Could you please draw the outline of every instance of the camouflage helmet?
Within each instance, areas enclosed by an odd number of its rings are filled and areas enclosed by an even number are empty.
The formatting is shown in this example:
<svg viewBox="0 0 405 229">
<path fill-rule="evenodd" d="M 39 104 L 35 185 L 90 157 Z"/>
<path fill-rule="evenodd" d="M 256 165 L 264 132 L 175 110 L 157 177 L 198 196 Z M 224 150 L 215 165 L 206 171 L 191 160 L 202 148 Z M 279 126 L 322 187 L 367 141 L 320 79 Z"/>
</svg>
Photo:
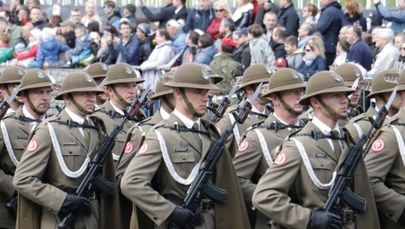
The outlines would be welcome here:
<svg viewBox="0 0 405 229">
<path fill-rule="evenodd" d="M 313 75 L 308 82 L 305 95 L 301 99 L 299 102 L 302 105 L 310 105 L 309 99 L 314 96 L 327 93 L 345 92 L 347 94 L 354 92 L 354 90 L 346 86 L 342 77 L 336 73 L 328 71 L 322 71 Z"/>
<path fill-rule="evenodd" d="M 272 76 L 273 72 L 269 67 L 263 64 L 256 64 L 249 66 L 244 72 L 242 77 L 241 84 L 239 87 L 240 90 L 246 86 L 254 84 L 265 83 L 269 82 L 270 77 Z"/>
<path fill-rule="evenodd" d="M 185 88 L 206 89 L 218 89 L 218 87 L 214 85 L 211 81 L 208 66 L 206 65 L 194 63 L 187 63 L 182 65 L 178 68 L 174 74 L 172 81 L 165 84 L 165 86 L 176 88 Z"/>
<path fill-rule="evenodd" d="M 162 96 L 171 94 L 173 93 L 173 89 L 169 87 L 165 86 L 165 82 L 166 83 L 171 81 L 173 76 L 173 72 L 168 72 L 161 76 L 159 80 L 157 81 L 154 95 L 149 98 L 152 99 L 157 99 Z"/>
<path fill-rule="evenodd" d="M 383 93 L 390 92 L 394 89 L 393 88 L 397 86 L 397 84 L 393 82 L 387 82 L 385 78 L 386 78 L 387 75 L 398 75 L 398 71 L 394 70 L 390 69 L 392 70 L 384 70 L 377 74 L 372 81 L 371 85 L 371 89 L 370 94 L 365 98 L 370 98 L 375 97 L 375 95 Z"/>
<path fill-rule="evenodd" d="M 356 64 L 352 63 L 345 63 L 340 65 L 335 68 L 334 72 L 340 75 L 343 79 L 347 87 L 351 87 L 357 79 L 362 80 L 363 78 L 362 73 L 360 69 Z"/>
<path fill-rule="evenodd" d="M 105 78 L 109 69 L 109 66 L 103 63 L 98 62 L 90 65 L 85 68 L 84 71 L 94 78 Z"/>
<path fill-rule="evenodd" d="M 18 84 L 22 81 L 21 80 L 25 73 L 25 71 L 23 68 L 16 66 L 9 66 L 1 73 L 0 80 L 0 84 L 7 84 L 14 83 Z"/>
<path fill-rule="evenodd" d="M 214 84 L 216 84 L 222 81 L 223 81 L 224 78 L 221 76 L 215 73 L 210 69 L 209 68 L 209 73 L 210 77 Z"/>
<path fill-rule="evenodd" d="M 51 87 L 52 85 L 52 81 L 48 75 L 47 73 L 42 70 L 38 69 L 27 70 L 22 78 L 20 86 L 20 91 L 23 91 L 29 89 L 47 87 Z"/>
<path fill-rule="evenodd" d="M 130 82 L 139 83 L 144 82 L 143 78 L 138 77 L 137 71 L 136 71 L 129 65 L 125 63 L 120 63 L 112 66 L 110 68 L 107 73 L 105 85 L 107 86 L 108 85 L 120 83 L 132 83 Z"/>
<path fill-rule="evenodd" d="M 305 88 L 305 85 L 302 77 L 296 70 L 289 68 L 281 68 L 283 69 L 278 69 L 271 77 L 268 84 L 267 89 L 267 90 L 263 95 L 263 97 L 267 96 L 273 93 L 283 91 L 294 89 Z"/>
<path fill-rule="evenodd" d="M 96 92 L 97 94 L 104 93 L 104 91 L 98 88 L 95 81 L 94 80 L 90 75 L 84 72 L 73 72 L 68 75 L 62 82 L 60 91 L 55 98 L 57 100 L 61 100 L 63 99 L 62 95 L 74 92 Z"/>
</svg>

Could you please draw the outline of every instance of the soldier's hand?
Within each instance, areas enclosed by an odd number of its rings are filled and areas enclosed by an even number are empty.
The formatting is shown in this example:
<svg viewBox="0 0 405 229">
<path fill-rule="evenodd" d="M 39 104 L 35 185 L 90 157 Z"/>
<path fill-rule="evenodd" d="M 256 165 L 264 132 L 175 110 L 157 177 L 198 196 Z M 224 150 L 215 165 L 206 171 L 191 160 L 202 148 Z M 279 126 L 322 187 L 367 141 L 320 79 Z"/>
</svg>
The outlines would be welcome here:
<svg viewBox="0 0 405 229">
<path fill-rule="evenodd" d="M 174 223 L 178 226 L 185 229 L 191 229 L 195 228 L 195 226 L 201 223 L 201 221 L 194 213 L 187 209 L 179 207 L 176 207 L 173 211 L 168 218 L 169 220 L 170 221 Z"/>
<path fill-rule="evenodd" d="M 91 212 L 91 206 L 90 201 L 89 199 L 84 197 L 78 196 L 72 194 L 68 194 L 65 199 L 62 205 L 61 211 L 62 213 L 75 212 L 82 212 L 86 214 L 90 214 Z"/>
<path fill-rule="evenodd" d="M 341 229 L 343 225 L 342 224 L 341 217 L 332 213 L 323 211 L 313 211 L 310 217 L 309 223 L 308 225 L 308 229 Z"/>
</svg>

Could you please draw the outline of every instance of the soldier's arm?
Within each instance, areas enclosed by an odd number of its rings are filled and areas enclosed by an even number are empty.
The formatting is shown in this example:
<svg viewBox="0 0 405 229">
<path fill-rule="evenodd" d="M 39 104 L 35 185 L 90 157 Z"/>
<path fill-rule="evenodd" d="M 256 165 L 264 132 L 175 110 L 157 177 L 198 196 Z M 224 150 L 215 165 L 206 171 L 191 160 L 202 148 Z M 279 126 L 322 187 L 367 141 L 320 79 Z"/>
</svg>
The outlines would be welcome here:
<svg viewBox="0 0 405 229">
<path fill-rule="evenodd" d="M 388 128 L 384 127 L 387 131 L 383 131 L 378 137 L 368 144 L 371 144 L 364 160 L 370 181 L 377 207 L 381 213 L 385 214 L 395 222 L 396 222 L 402 213 L 405 207 L 405 196 L 397 192 L 391 187 L 387 187 L 386 182 L 386 178 L 391 175 L 390 179 L 401 179 L 400 177 L 393 177 L 390 171 L 394 168 L 403 168 L 403 163 L 400 155 L 396 138 L 393 132 L 388 130 Z M 404 169 L 402 172 L 402 180 L 395 182 L 403 184 L 403 179 L 405 178 Z M 401 187 L 405 189 L 405 186 Z"/>
<path fill-rule="evenodd" d="M 12 183 L 13 178 L 11 175 L 7 174 L 6 173 L 2 167 L 1 163 L 0 165 L 0 187 L 2 187 L 0 190 L 0 195 L 1 195 L 9 199 L 10 198 L 12 197 L 15 191 L 15 189 Z M 0 132 L 0 154 L 7 154 L 7 152 L 5 148 L 4 143 L 3 137 L 1 131 Z M 9 156 L 2 155 L 0 158 L 4 158 Z"/>
<path fill-rule="evenodd" d="M 303 207 L 295 203 L 291 202 L 291 198 L 288 194 L 291 188 L 295 185 L 295 181 L 300 175 L 301 158 L 298 151 L 296 149 L 293 142 L 289 141 L 284 143 L 281 152 L 278 153 L 274 164 L 265 173 L 260 180 L 253 195 L 252 201 L 254 206 L 268 217 L 276 221 L 277 223 L 289 228 L 307 228 L 311 212 L 311 210 Z"/>
<path fill-rule="evenodd" d="M 129 199 L 147 215 L 153 220 L 155 224 L 160 225 L 164 222 L 175 208 L 176 206 L 165 198 L 158 192 L 152 188 L 151 182 L 161 163 L 163 163 L 162 159 L 162 155 L 160 150 L 160 146 L 155 133 L 153 131 L 149 131 L 144 142 L 135 156 L 130 163 L 121 180 L 121 189 L 124 195 Z"/>
<path fill-rule="evenodd" d="M 16 170 L 13 183 L 18 192 L 27 198 L 45 208 L 50 209 L 56 213 L 58 213 L 67 194 L 67 193 L 56 187 L 44 182 L 44 177 L 48 167 L 48 163 L 50 156 L 53 151 L 48 128 L 42 124 L 42 127 L 37 130 L 29 141 L 23 155 L 20 163 Z"/>
</svg>

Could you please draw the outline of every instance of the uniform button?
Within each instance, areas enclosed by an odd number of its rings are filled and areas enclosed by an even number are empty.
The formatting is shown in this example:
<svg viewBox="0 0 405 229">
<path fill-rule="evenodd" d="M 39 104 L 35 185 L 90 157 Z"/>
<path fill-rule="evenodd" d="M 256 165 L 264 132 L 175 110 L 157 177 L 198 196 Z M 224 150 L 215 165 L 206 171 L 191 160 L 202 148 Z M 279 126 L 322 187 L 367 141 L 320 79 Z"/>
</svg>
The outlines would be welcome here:
<svg viewBox="0 0 405 229">
<path fill-rule="evenodd" d="M 186 161 L 186 157 L 182 157 L 183 162 L 185 159 Z"/>
<path fill-rule="evenodd" d="M 69 150 L 69 154 L 72 154 L 71 150 L 70 152 Z"/>
</svg>

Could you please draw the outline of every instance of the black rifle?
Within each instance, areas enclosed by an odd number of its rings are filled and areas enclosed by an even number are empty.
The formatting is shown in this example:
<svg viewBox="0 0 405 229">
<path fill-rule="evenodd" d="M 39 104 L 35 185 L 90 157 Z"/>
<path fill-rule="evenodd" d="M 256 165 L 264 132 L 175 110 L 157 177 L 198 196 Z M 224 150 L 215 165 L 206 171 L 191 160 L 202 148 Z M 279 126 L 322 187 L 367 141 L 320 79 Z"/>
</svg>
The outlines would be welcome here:
<svg viewBox="0 0 405 229">
<path fill-rule="evenodd" d="M 371 117 L 368 118 L 373 125 L 367 133 L 362 135 L 360 139 L 355 146 L 352 147 L 343 162 L 338 172 L 336 180 L 332 187 L 330 191 L 329 197 L 326 202 L 324 206 L 324 210 L 339 215 L 339 211 L 343 203 L 347 204 L 350 207 L 355 211 L 362 213 L 366 212 L 366 205 L 367 203 L 365 199 L 359 196 L 350 190 L 349 186 L 351 182 L 352 177 L 358 165 L 362 158 L 363 148 L 366 143 L 373 133 L 373 129 L 379 129 L 383 125 L 385 118 L 388 113 L 390 107 L 396 95 L 397 87 L 395 87 L 387 103 L 379 112 L 375 120 Z"/>
<path fill-rule="evenodd" d="M 146 88 L 139 99 L 135 99 L 130 106 L 127 111 L 125 116 L 119 125 L 117 125 L 105 139 L 103 143 L 97 152 L 89 167 L 87 172 L 74 194 L 78 196 L 83 196 L 87 191 L 91 191 L 94 185 L 104 192 L 113 195 L 115 191 L 115 185 L 110 182 L 101 176 L 100 172 L 106 160 L 110 154 L 114 146 L 116 137 L 122 129 L 127 119 L 136 115 L 139 110 L 143 105 L 147 94 L 148 94 L 150 86 Z M 58 228 L 63 229 L 67 229 L 71 227 L 75 220 L 75 216 L 73 212 L 71 212 L 61 220 L 58 225 Z"/>
<path fill-rule="evenodd" d="M 211 109 L 211 111 L 214 115 L 211 121 L 214 123 L 218 122 L 223 116 L 225 112 L 229 106 L 231 102 L 231 99 L 234 94 L 238 88 L 239 86 L 240 77 L 238 79 L 234 84 L 232 88 L 227 96 L 223 98 L 220 104 L 217 109 Z"/>
<path fill-rule="evenodd" d="M 3 100 L 0 104 L 0 120 L 4 117 L 8 109 L 10 108 L 11 104 L 12 103 L 19 92 L 20 90 L 20 86 L 17 86 L 14 90 L 13 92 L 7 100 Z"/>
<path fill-rule="evenodd" d="M 255 93 L 250 100 L 252 102 L 246 101 L 243 106 L 236 109 L 239 113 L 232 113 L 235 117 L 235 122 L 233 122 L 231 127 L 225 130 L 225 131 L 221 136 L 210 148 L 204 160 L 199 169 L 198 174 L 191 184 L 186 196 L 184 200 L 183 207 L 188 209 L 197 215 L 201 215 L 201 203 L 204 197 L 207 197 L 215 201 L 220 203 L 224 203 L 227 196 L 227 192 L 211 183 L 210 179 L 219 160 L 223 153 L 225 143 L 228 138 L 232 133 L 233 129 L 237 123 L 243 123 L 249 114 L 252 108 L 252 104 L 256 99 L 261 89 L 261 85 L 256 89 Z"/>
<path fill-rule="evenodd" d="M 7 202 L 5 206 L 8 211 L 14 216 L 18 215 L 17 214 L 17 208 L 18 198 L 18 194 L 19 193 L 15 192 L 9 202 Z"/>
</svg>

